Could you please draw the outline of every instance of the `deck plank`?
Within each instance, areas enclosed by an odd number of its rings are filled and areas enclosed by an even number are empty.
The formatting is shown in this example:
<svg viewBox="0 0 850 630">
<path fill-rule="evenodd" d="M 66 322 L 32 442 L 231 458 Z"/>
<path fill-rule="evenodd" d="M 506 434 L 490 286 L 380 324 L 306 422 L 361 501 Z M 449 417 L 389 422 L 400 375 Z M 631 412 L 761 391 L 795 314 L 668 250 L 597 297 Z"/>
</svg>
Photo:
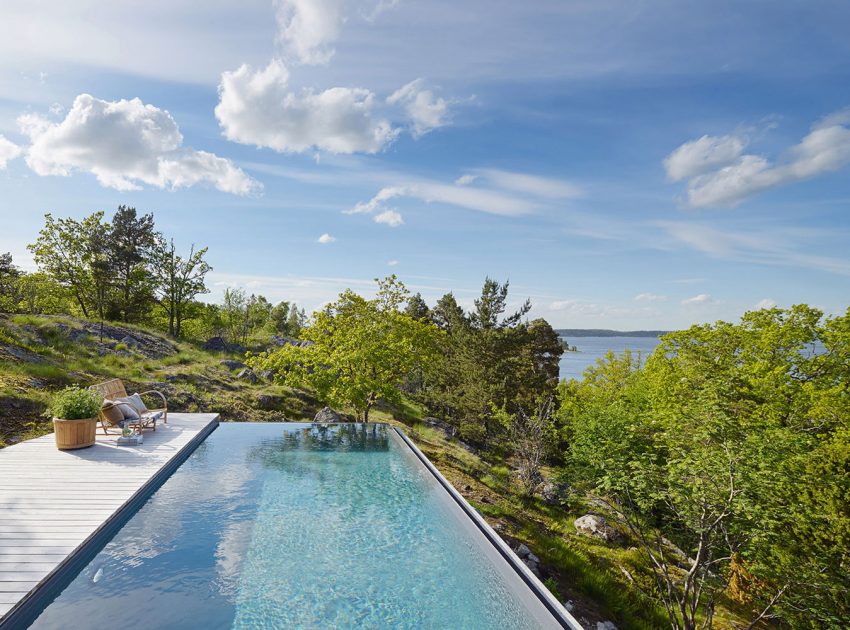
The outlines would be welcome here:
<svg viewBox="0 0 850 630">
<path fill-rule="evenodd" d="M 16 604 L 42 583 L 86 540 L 130 500 L 136 492 L 203 432 L 218 421 L 218 414 L 185 414 L 171 413 L 168 424 L 157 428 L 157 432 L 145 432 L 145 443 L 137 447 L 119 447 L 116 443 L 117 434 L 104 435 L 100 431 L 95 447 L 73 451 L 58 451 L 52 434 L 0 450 L 0 623 Z"/>
</svg>

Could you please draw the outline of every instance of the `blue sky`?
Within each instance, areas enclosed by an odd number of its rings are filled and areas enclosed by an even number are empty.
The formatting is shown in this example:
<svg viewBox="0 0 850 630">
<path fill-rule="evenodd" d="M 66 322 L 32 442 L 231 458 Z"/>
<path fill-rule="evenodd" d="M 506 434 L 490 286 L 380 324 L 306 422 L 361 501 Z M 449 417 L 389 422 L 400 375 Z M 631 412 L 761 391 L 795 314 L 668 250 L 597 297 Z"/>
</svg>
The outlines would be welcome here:
<svg viewBox="0 0 850 630">
<path fill-rule="evenodd" d="M 535 313 L 560 327 L 671 328 L 720 318 L 733 319 L 757 305 L 809 303 L 835 313 L 847 309 L 850 284 L 850 6 L 845 2 L 546 1 L 270 0 L 193 2 L 6 0 L 0 12 L 0 252 L 11 251 L 18 265 L 32 267 L 25 245 L 34 239 L 46 211 L 69 217 L 128 204 L 155 215 L 158 227 L 186 249 L 192 243 L 210 246 L 212 300 L 232 285 L 315 309 L 347 286 L 368 294 L 374 277 L 395 273 L 430 302 L 451 289 L 468 306 L 487 275 L 510 281 L 515 302 L 531 297 Z"/>
</svg>

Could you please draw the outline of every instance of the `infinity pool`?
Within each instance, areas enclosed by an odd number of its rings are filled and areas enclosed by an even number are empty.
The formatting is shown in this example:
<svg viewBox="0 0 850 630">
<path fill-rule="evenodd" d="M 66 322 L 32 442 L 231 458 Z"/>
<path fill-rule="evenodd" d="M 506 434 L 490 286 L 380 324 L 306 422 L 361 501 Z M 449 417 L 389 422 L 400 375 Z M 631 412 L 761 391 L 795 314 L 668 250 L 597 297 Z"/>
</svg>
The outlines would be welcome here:
<svg viewBox="0 0 850 630">
<path fill-rule="evenodd" d="M 221 424 L 35 620 L 34 628 L 367 628 L 422 628 L 509 629 L 562 627 L 537 597 L 396 432 L 386 425 Z"/>
</svg>

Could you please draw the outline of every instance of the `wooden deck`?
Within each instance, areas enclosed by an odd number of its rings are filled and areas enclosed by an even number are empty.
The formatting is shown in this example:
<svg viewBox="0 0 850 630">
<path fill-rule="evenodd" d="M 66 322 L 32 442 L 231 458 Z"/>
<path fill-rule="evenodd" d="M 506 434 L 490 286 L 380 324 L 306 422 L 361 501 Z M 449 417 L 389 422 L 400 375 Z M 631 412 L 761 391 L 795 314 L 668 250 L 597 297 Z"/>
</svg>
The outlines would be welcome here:
<svg viewBox="0 0 850 630">
<path fill-rule="evenodd" d="M 117 434 L 104 435 L 98 428 L 97 443 L 92 447 L 71 451 L 58 451 L 52 434 L 0 450 L 0 626 L 12 608 L 62 566 L 67 566 L 66 560 L 89 538 L 107 525 L 119 511 L 129 509 L 131 501 L 150 490 L 150 484 L 159 483 L 159 477 L 195 447 L 218 423 L 218 414 L 192 414 L 170 413 L 167 424 L 160 424 L 155 432 L 146 431 L 143 446 L 121 447 L 116 444 Z"/>
</svg>

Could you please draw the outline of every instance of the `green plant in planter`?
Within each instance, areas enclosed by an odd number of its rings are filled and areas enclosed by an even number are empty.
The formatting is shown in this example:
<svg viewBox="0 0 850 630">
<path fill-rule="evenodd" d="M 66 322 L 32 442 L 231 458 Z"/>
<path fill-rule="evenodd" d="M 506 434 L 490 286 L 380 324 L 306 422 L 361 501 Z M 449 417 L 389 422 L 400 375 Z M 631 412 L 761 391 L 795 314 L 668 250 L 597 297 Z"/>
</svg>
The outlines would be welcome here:
<svg viewBox="0 0 850 630">
<path fill-rule="evenodd" d="M 66 420 L 95 418 L 101 409 L 101 399 L 98 394 L 90 390 L 76 387 L 68 387 L 56 394 L 48 408 L 47 416 Z"/>
</svg>

